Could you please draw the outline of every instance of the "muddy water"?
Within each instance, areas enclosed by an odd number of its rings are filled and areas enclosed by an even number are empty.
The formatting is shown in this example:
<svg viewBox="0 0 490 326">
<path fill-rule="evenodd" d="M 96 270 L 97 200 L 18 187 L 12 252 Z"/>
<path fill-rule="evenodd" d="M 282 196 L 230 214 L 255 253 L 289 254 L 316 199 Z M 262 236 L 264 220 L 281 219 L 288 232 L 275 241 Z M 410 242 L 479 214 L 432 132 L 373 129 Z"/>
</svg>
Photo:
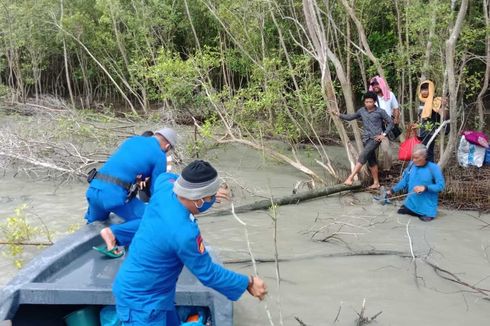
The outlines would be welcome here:
<svg viewBox="0 0 490 326">
<path fill-rule="evenodd" d="M 490 317 L 490 303 L 467 288 L 441 278 L 421 259 L 412 260 L 408 234 L 412 242 L 414 255 L 425 257 L 439 266 L 455 274 L 463 281 L 490 290 L 490 238 L 489 215 L 479 216 L 473 212 L 442 210 L 437 220 L 427 223 L 396 214 L 396 205 L 382 206 L 372 202 L 372 195 L 363 193 L 330 196 L 293 206 L 279 207 L 277 214 L 277 248 L 281 261 L 278 268 L 281 277 L 280 288 L 276 282 L 277 271 L 274 262 L 257 263 L 258 272 L 268 283 L 270 294 L 265 302 L 259 302 L 246 294 L 234 305 L 235 325 L 270 325 L 265 308 L 270 311 L 274 325 L 280 325 L 280 315 L 285 325 L 299 325 L 297 318 L 308 325 L 354 325 L 365 299 L 365 317 L 371 317 L 381 312 L 376 318 L 376 325 L 488 325 Z M 27 214 L 34 223 L 39 216 L 55 234 L 55 238 L 61 237 L 74 225 L 83 223 L 85 184 L 66 184 L 59 187 L 50 182 L 34 182 L 20 178 L 3 177 L 0 186 L 0 218 L 6 218 L 19 204 L 28 203 Z M 229 146 L 207 152 L 207 157 L 217 168 L 233 189 L 236 205 L 257 200 L 270 195 L 279 196 L 290 194 L 292 186 L 304 177 L 293 168 L 266 160 L 260 154 L 242 147 Z M 249 258 L 244 230 L 231 216 L 202 216 L 199 220 L 205 242 L 219 251 L 223 261 Z M 241 218 L 247 223 L 252 250 L 257 259 L 268 260 L 274 257 L 274 222 L 266 211 L 241 214 Z M 0 283 L 4 284 L 16 272 L 9 261 L 2 257 Z M 254 268 L 248 263 L 227 264 L 227 267 L 249 275 Z M 341 256 L 347 253 L 368 251 L 392 254 L 373 256 Z M 37 249 L 31 248 L 28 253 L 34 254 Z M 344 160 L 338 155 L 338 165 Z"/>
</svg>

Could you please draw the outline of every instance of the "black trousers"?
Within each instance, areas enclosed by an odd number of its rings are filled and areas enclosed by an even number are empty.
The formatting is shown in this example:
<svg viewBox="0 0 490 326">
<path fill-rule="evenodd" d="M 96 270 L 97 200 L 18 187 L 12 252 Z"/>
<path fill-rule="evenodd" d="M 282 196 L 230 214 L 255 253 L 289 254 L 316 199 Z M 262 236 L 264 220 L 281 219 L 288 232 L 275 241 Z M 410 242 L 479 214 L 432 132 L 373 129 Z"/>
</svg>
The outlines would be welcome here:
<svg viewBox="0 0 490 326">
<path fill-rule="evenodd" d="M 378 142 L 373 139 L 369 139 L 363 143 L 364 147 L 363 151 L 359 154 L 358 162 L 364 165 L 366 162 L 371 166 L 377 165 L 376 153 L 376 149 L 380 146 L 380 142 Z"/>
</svg>

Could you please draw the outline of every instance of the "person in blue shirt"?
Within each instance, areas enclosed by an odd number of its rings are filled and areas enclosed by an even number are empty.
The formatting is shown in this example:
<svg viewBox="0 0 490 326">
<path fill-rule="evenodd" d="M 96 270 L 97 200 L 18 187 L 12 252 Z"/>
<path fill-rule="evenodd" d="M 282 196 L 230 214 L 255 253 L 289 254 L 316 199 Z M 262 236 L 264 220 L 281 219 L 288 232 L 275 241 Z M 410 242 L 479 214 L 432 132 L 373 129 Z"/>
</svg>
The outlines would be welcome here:
<svg viewBox="0 0 490 326">
<path fill-rule="evenodd" d="M 394 193 L 404 190 L 408 192 L 407 198 L 405 199 L 404 203 L 398 211 L 399 214 L 407 214 L 418 217 L 421 221 L 431 221 L 437 216 L 438 198 L 438 194 L 445 188 L 445 181 L 441 170 L 438 165 L 427 160 L 427 150 L 426 146 L 422 144 L 418 144 L 413 150 L 412 159 L 408 166 L 403 172 L 401 180 L 390 190 L 386 193 L 390 196 Z"/>
<path fill-rule="evenodd" d="M 101 235 L 106 244 L 105 253 L 117 255 L 121 254 L 116 247 L 117 244 L 124 246 L 129 244 L 132 237 L 127 236 L 127 230 L 136 228 L 145 211 L 146 204 L 137 198 L 129 196 L 131 186 L 139 179 L 144 183 L 148 178 L 151 182 L 150 192 L 154 191 L 154 182 L 160 174 L 165 173 L 167 168 L 167 160 L 166 153 L 176 145 L 176 132 L 169 128 L 163 128 L 150 137 L 140 136 L 131 137 L 124 141 L 116 151 L 112 154 L 104 165 L 89 178 L 90 185 L 86 193 L 88 207 L 85 218 L 89 224 L 95 221 L 105 221 L 111 212 L 121 217 L 126 221 L 137 221 L 127 224 L 115 224 L 102 230 Z"/>
<path fill-rule="evenodd" d="M 246 290 L 255 297 L 263 299 L 267 292 L 265 283 L 257 276 L 246 276 L 227 269 L 213 262 L 205 247 L 197 222 L 193 216 L 203 213 L 214 204 L 220 184 L 217 172 L 208 162 L 197 160 L 185 167 L 171 188 L 167 180 L 162 176 L 157 179 L 155 189 L 138 230 L 129 248 L 129 252 L 118 273 L 113 284 L 113 294 L 115 298 L 117 314 L 123 325 L 165 325 L 169 326 L 180 325 L 175 307 L 176 284 L 184 265 L 205 285 L 214 289 L 233 301 L 238 300 Z"/>
</svg>

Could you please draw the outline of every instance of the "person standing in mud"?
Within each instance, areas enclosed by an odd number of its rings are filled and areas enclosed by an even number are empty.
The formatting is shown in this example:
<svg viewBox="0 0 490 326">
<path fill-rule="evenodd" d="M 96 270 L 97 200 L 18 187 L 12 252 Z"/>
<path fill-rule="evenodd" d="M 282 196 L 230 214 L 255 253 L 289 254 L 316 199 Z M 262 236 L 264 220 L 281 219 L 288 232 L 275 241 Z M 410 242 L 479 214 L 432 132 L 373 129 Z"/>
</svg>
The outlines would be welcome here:
<svg viewBox="0 0 490 326">
<path fill-rule="evenodd" d="M 170 128 L 163 128 L 150 137 L 140 136 L 131 137 L 122 143 L 118 149 L 111 155 L 107 161 L 98 171 L 94 169 L 89 174 L 88 180 L 90 185 L 86 193 L 88 207 L 85 218 L 89 224 L 95 221 L 105 221 L 111 212 L 116 214 L 126 221 L 138 220 L 142 218 L 146 207 L 146 203 L 134 197 L 138 182 L 145 182 L 149 176 L 151 181 L 150 192 L 154 191 L 154 181 L 161 174 L 167 171 L 167 158 L 166 153 L 173 149 L 177 141 L 176 132 Z M 115 224 L 101 230 L 101 235 L 107 245 L 105 249 L 109 254 L 120 255 L 121 253 L 116 253 L 116 244 L 128 245 L 132 238 L 125 237 L 125 232 L 119 232 L 127 226 Z"/>
<path fill-rule="evenodd" d="M 448 118 L 448 112 L 444 104 L 444 100 L 440 97 L 434 97 L 435 91 L 435 85 L 431 80 L 426 80 L 419 85 L 418 94 L 419 99 L 422 104 L 418 110 L 419 123 L 418 132 L 418 137 L 423 144 L 427 146 L 427 160 L 434 163 L 434 156 L 435 138 L 429 145 L 429 142 L 440 124 L 440 123 Z M 444 132 L 449 132 L 449 128 L 447 126 Z"/>
<path fill-rule="evenodd" d="M 370 81 L 369 91 L 374 91 L 377 95 L 377 101 L 379 108 L 385 111 L 393 120 L 394 125 L 397 129 L 400 121 L 400 113 L 399 104 L 395 95 L 390 89 L 386 81 L 381 76 L 375 76 Z M 393 144 L 387 136 L 380 142 L 381 160 L 381 168 L 385 171 L 391 170 L 393 158 Z"/>
<path fill-rule="evenodd" d="M 364 127 L 362 138 L 364 148 L 359 157 L 354 169 L 347 179 L 343 183 L 350 186 L 353 182 L 354 178 L 359 172 L 364 164 L 368 163 L 373 179 L 373 183 L 368 189 L 376 189 L 380 187 L 377 162 L 376 157 L 376 151 L 382 140 L 386 138 L 386 134 L 392 130 L 393 126 L 393 122 L 390 116 L 383 110 L 376 106 L 377 96 L 374 92 L 366 92 L 363 97 L 364 107 L 362 107 L 353 114 L 341 114 L 335 111 L 332 113 L 344 120 L 350 121 L 356 119 L 361 119 Z M 386 127 L 383 132 L 383 124 L 386 123 Z"/>
<path fill-rule="evenodd" d="M 398 211 L 399 214 L 406 214 L 418 217 L 421 220 L 426 222 L 431 221 L 436 217 L 438 204 L 438 194 L 445 188 L 445 181 L 441 170 L 438 165 L 427 160 L 428 151 L 425 145 L 419 144 L 415 146 L 412 155 L 412 160 L 404 171 L 401 179 L 394 187 L 387 191 L 387 195 L 390 196 L 394 193 L 404 190 L 408 192 L 407 197 Z"/>
</svg>

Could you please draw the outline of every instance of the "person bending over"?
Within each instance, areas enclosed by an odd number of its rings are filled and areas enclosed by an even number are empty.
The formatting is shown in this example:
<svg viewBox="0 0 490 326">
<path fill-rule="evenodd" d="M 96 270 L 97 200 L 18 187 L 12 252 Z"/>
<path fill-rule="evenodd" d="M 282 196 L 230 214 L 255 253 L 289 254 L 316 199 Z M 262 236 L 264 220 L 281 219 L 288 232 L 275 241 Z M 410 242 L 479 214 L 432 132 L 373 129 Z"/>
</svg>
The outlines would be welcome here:
<svg viewBox="0 0 490 326">
<path fill-rule="evenodd" d="M 185 167 L 173 186 L 173 190 L 159 184 L 168 182 L 162 176 L 157 179 L 155 189 L 139 228 L 129 248 L 129 252 L 116 277 L 113 286 L 113 293 L 115 298 L 117 314 L 123 325 L 160 325 L 175 326 L 180 325 L 175 307 L 176 284 L 184 265 L 205 285 L 219 292 L 231 300 L 238 300 L 245 291 L 262 300 L 267 292 L 266 284 L 258 276 L 246 276 L 227 269 L 213 262 L 204 244 L 195 216 L 206 211 L 214 204 L 220 183 L 217 171 L 206 161 L 197 160 Z"/>
<path fill-rule="evenodd" d="M 131 137 L 124 141 L 116 151 L 111 155 L 107 161 L 98 171 L 94 169 L 89 174 L 88 180 L 90 184 L 86 193 L 88 207 L 85 218 L 89 224 L 95 221 L 106 221 L 111 211 L 126 221 L 141 219 L 144 213 L 146 204 L 137 198 L 130 195 L 135 193 L 133 189 L 138 179 L 145 180 L 149 177 L 153 181 L 161 174 L 166 172 L 167 164 L 166 153 L 174 147 L 177 139 L 175 131 L 169 128 L 163 128 L 150 137 L 138 136 Z M 102 230 L 101 235 L 107 245 L 107 251 L 115 250 L 116 238 L 120 245 L 128 245 L 124 233 L 119 234 L 121 224 L 115 224 Z M 151 181 L 150 191 L 154 191 L 154 182 Z"/>
</svg>

